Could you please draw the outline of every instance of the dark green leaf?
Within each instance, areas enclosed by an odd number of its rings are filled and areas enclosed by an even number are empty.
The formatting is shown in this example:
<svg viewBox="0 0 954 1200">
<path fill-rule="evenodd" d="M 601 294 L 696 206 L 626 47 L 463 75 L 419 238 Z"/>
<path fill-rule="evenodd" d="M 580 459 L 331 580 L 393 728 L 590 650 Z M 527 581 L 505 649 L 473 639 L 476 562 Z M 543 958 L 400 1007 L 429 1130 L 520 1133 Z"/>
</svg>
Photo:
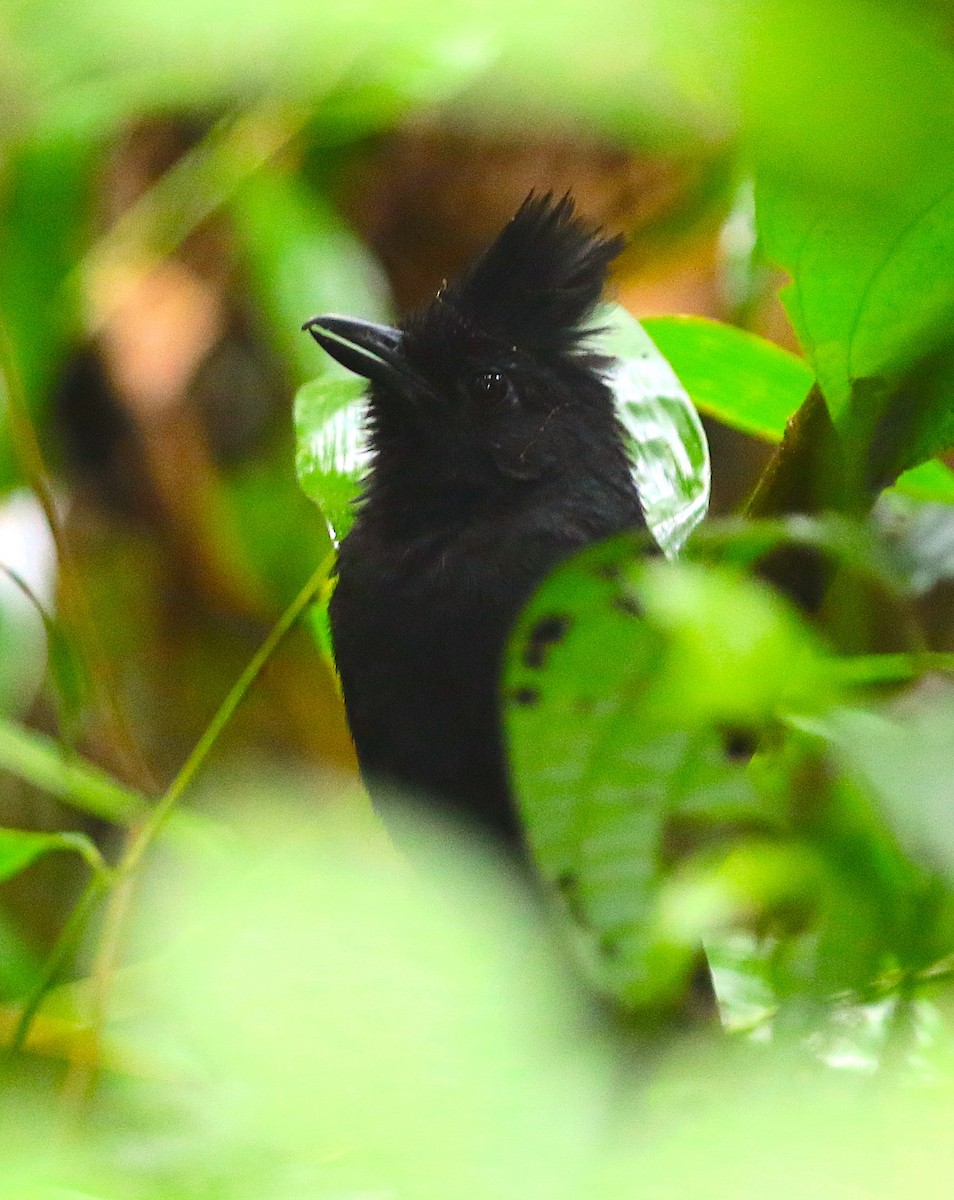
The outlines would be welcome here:
<svg viewBox="0 0 954 1200">
<path fill-rule="evenodd" d="M 63 362 L 68 338 L 76 333 L 79 321 L 78 294 L 68 284 L 71 270 L 86 234 L 95 146 L 87 142 L 65 137 L 54 140 L 30 142 L 4 166 L 7 176 L 0 200 L 0 322 L 19 380 L 8 380 L 10 388 L 20 385 L 34 424 L 42 430 L 49 396 Z M 6 413 L 0 402 L 0 492 L 21 477 L 10 444 Z"/>
</svg>

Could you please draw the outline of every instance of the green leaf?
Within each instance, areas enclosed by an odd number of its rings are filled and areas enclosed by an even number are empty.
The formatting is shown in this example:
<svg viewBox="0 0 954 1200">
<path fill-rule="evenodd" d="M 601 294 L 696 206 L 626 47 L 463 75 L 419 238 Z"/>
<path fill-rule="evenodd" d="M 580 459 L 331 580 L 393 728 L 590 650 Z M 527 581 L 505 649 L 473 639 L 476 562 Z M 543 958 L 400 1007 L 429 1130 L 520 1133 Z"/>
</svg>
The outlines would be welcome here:
<svg viewBox="0 0 954 1200">
<path fill-rule="evenodd" d="M 26 145 L 3 167 L 6 175 L 0 201 L 0 324 L 33 422 L 42 432 L 49 397 L 65 354 L 67 342 L 79 326 L 78 295 L 66 284 L 86 233 L 95 147 L 86 141 L 63 137 L 49 141 L 36 140 Z M 4 406 L 0 399 L 0 492 L 18 481 L 20 473 L 13 454 Z"/>
<path fill-rule="evenodd" d="M 773 442 L 781 441 L 787 424 L 805 398 L 814 378 L 810 367 L 795 355 L 753 334 L 701 317 L 662 317 L 645 319 L 642 325 L 672 367 L 698 410 L 741 432 Z M 941 462 L 932 459 L 899 475 L 894 489 L 917 499 L 954 503 L 954 472 Z"/>
<path fill-rule="evenodd" d="M 718 882 L 718 863 L 704 871 L 706 904 L 691 904 L 692 920 L 668 888 L 665 848 L 674 822 L 688 820 L 717 831 L 726 820 L 763 826 L 781 817 L 757 790 L 745 765 L 732 759 L 733 741 L 753 741 L 785 710 L 824 703 L 827 670 L 812 638 L 788 607 L 768 589 L 726 570 L 642 560 L 640 540 L 630 535 L 601 544 L 559 569 L 538 592 L 519 622 L 505 666 L 505 714 L 515 786 L 534 858 L 558 898 L 596 984 L 630 1006 L 669 1002 L 684 983 L 702 934 L 720 927 L 739 892 L 731 871 Z"/>
<path fill-rule="evenodd" d="M 318 505 L 328 524 L 331 537 L 337 543 L 345 536 L 353 520 L 353 505 L 360 491 L 361 480 L 369 461 L 363 430 L 365 408 L 364 381 L 354 377 L 344 378 L 330 376 L 311 381 L 298 390 L 295 403 L 296 467 L 300 484 L 307 495 Z"/>
<path fill-rule="evenodd" d="M 754 334 L 703 317 L 660 317 L 643 320 L 643 327 L 670 365 L 698 409 L 735 429 L 771 441 L 780 441 L 788 421 L 806 397 L 814 381 L 812 369 L 797 356 Z"/>
<path fill-rule="evenodd" d="M 614 395 L 618 418 L 629 436 L 629 450 L 634 478 L 649 529 L 666 556 L 675 556 L 707 511 L 710 491 L 710 466 L 707 441 L 700 421 L 687 392 L 637 320 L 616 304 L 600 316 L 601 335 L 593 339 L 595 352 L 609 355 L 615 360 L 606 379 Z"/>
<path fill-rule="evenodd" d="M 813 368 L 845 450 L 850 486 L 864 492 L 869 486 L 893 482 L 899 472 L 947 449 L 954 437 L 954 356 L 949 335 L 954 309 L 954 193 L 949 178 L 938 181 L 933 174 L 903 202 L 888 206 L 841 196 L 825 200 L 762 178 L 757 193 L 757 213 L 761 238 L 767 254 L 790 273 L 792 282 L 783 293 L 786 307 Z"/>
<path fill-rule="evenodd" d="M 94 843 L 82 833 L 42 833 L 4 828 L 0 828 L 0 880 L 7 880 L 25 869 L 40 857 L 56 851 L 70 851 L 81 855 L 97 871 L 103 869 L 102 859 Z"/>
<path fill-rule="evenodd" d="M 954 504 L 954 472 L 943 463 L 936 460 L 930 460 L 903 473 L 899 478 L 894 489 L 917 500 L 944 502 L 948 504 Z"/>
<path fill-rule="evenodd" d="M 954 878 L 954 811 L 951 804 L 951 783 L 954 778 L 954 690 L 949 685 L 913 698 L 908 704 L 876 712 L 845 708 L 832 715 L 825 725 L 849 774 L 878 800 L 907 848 L 922 860 L 943 869 L 949 878 Z"/>
<path fill-rule="evenodd" d="M 299 384 L 306 381 L 319 369 L 325 374 L 335 373 L 329 359 L 318 351 L 311 337 L 300 329 L 304 321 L 319 312 L 357 313 L 370 320 L 387 321 L 390 307 L 387 285 L 379 263 L 327 202 L 308 190 L 297 176 L 268 166 L 247 180 L 233 199 L 230 210 L 254 290 L 275 345 Z"/>
<path fill-rule="evenodd" d="M 69 752 L 51 738 L 0 718 L 0 771 L 7 771 L 69 804 L 98 818 L 118 824 L 131 824 L 142 818 L 148 810 L 145 797 L 119 784 L 101 770 Z"/>
</svg>

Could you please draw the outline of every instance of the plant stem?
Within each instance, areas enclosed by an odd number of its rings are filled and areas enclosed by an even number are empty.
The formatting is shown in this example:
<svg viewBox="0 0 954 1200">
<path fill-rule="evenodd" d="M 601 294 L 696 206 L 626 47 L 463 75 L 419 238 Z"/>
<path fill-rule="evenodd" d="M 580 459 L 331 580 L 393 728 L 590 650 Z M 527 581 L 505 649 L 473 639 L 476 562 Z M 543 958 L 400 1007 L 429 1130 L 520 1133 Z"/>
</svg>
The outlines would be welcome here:
<svg viewBox="0 0 954 1200">
<path fill-rule="evenodd" d="M 109 886 L 109 876 L 97 871 L 92 877 L 76 903 L 25 1002 L 16 1025 L 6 1054 L 7 1064 L 24 1048 L 34 1018 L 41 1005 L 46 994 L 62 967 L 75 952 L 83 935 L 87 920 L 97 901 Z"/>
<path fill-rule="evenodd" d="M 165 793 L 136 830 L 131 831 L 115 872 L 115 883 L 109 896 L 103 924 L 103 932 L 93 971 L 93 1029 L 98 1031 L 106 1010 L 113 969 L 121 942 L 122 930 L 131 901 L 135 874 L 147 849 L 172 815 L 176 805 L 202 766 L 231 717 L 283 639 L 306 610 L 327 579 L 333 556 L 328 554 L 275 625 L 230 691 Z M 75 1096 L 86 1094 L 91 1070 L 87 1064 L 76 1064 L 69 1081 L 70 1092 Z"/>
<path fill-rule="evenodd" d="M 227 695 L 192 751 L 164 794 L 151 810 L 132 839 L 116 870 L 122 875 L 132 873 L 138 866 L 146 850 L 164 824 L 201 767 L 233 714 L 283 639 L 306 610 L 327 579 L 332 559 L 330 554 L 324 559 L 274 626 Z"/>
</svg>

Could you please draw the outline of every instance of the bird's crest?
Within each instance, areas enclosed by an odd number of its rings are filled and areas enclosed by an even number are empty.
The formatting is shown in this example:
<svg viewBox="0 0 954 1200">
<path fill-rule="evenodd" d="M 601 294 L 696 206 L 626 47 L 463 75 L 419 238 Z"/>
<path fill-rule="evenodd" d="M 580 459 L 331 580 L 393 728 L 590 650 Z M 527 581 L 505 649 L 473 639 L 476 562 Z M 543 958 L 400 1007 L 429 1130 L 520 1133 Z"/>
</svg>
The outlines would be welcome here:
<svg viewBox="0 0 954 1200">
<path fill-rule="evenodd" d="M 459 281 L 443 290 L 440 298 L 468 323 L 504 337 L 521 348 L 542 353 L 573 352 L 587 335 L 586 323 L 601 296 L 609 265 L 625 245 L 622 237 L 607 238 L 577 217 L 570 194 L 556 200 L 551 192 L 540 196 L 531 193 L 497 238 Z"/>
</svg>

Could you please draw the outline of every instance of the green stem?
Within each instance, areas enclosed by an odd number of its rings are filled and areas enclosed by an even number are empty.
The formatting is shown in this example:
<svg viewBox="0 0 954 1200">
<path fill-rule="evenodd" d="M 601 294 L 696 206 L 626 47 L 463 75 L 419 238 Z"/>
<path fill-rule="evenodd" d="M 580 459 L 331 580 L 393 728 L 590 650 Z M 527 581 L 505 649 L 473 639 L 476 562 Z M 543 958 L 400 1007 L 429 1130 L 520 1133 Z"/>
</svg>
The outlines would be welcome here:
<svg viewBox="0 0 954 1200">
<path fill-rule="evenodd" d="M 46 995 L 64 964 L 75 954 L 86 927 L 87 920 L 100 896 L 107 890 L 109 877 L 102 873 L 95 873 L 77 901 L 25 1002 L 7 1051 L 7 1063 L 23 1049 L 34 1019 Z"/>
<path fill-rule="evenodd" d="M 208 756 L 231 717 L 281 642 L 308 607 L 327 579 L 332 560 L 330 555 L 324 559 L 280 618 L 227 695 L 191 753 L 163 796 L 151 810 L 123 856 L 117 868 L 120 874 L 129 874 L 137 868 L 147 848 L 161 829 Z"/>
</svg>

